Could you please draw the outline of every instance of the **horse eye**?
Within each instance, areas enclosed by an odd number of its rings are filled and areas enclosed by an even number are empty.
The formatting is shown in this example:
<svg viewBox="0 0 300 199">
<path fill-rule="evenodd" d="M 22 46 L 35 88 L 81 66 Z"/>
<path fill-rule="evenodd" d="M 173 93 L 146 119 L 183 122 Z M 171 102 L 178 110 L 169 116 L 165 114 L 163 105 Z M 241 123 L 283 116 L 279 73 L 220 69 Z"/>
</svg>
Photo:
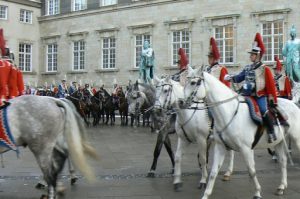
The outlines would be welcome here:
<svg viewBox="0 0 300 199">
<path fill-rule="evenodd" d="M 197 83 L 194 81 L 192 81 L 191 84 L 193 86 Z"/>
<path fill-rule="evenodd" d="M 164 89 L 164 93 L 167 93 L 169 91 L 166 89 Z"/>
</svg>

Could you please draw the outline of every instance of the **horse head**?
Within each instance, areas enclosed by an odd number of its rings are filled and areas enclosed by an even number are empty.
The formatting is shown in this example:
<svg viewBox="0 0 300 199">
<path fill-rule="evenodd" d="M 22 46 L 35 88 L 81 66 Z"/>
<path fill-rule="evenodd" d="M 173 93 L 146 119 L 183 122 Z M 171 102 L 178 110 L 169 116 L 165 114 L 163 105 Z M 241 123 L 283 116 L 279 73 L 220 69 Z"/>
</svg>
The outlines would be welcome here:
<svg viewBox="0 0 300 199">
<path fill-rule="evenodd" d="M 190 66 L 188 69 L 187 82 L 184 88 L 184 97 L 187 103 L 190 104 L 194 101 L 196 101 L 203 100 L 206 96 L 206 91 L 205 87 L 204 82 L 203 70 L 201 68 L 193 70 Z"/>
</svg>

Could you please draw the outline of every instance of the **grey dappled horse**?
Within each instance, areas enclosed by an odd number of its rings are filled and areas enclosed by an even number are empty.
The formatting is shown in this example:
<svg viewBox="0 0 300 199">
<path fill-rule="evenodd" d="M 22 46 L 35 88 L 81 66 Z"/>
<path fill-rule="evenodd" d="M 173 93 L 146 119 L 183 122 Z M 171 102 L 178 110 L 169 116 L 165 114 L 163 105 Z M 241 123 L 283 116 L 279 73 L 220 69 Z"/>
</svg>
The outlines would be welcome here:
<svg viewBox="0 0 300 199">
<path fill-rule="evenodd" d="M 46 97 L 28 95 L 24 96 L 18 97 L 10 101 L 11 104 L 7 107 L 7 115 L 9 125 L 17 146 L 21 146 L 28 147 L 34 155 L 40 168 L 41 168 L 44 178 L 48 185 L 48 199 L 54 199 L 56 196 L 56 187 L 57 177 L 63 168 L 66 158 L 70 155 L 71 160 L 84 175 L 91 181 L 94 177 L 93 173 L 86 160 L 86 155 L 96 158 L 94 150 L 87 142 L 85 132 L 85 127 L 83 121 L 73 105 L 70 101 Z M 0 153 L 1 153 L 8 149 L 0 147 Z"/>
<path fill-rule="evenodd" d="M 153 161 L 149 172 L 147 177 L 154 177 L 158 159 L 163 145 L 164 145 L 166 149 L 171 160 L 172 166 L 172 172 L 173 172 L 175 164 L 174 158 L 174 154 L 172 150 L 171 143 L 169 136 L 169 134 L 175 133 L 175 127 L 176 115 L 167 115 L 165 111 L 160 108 L 162 107 L 155 107 L 156 95 L 156 91 L 155 87 L 148 84 L 140 83 L 137 82 L 133 85 L 129 85 L 129 88 L 126 94 L 126 97 L 128 101 L 130 115 L 136 119 L 136 124 L 139 117 L 140 112 L 141 114 L 141 108 L 146 107 L 149 111 L 147 112 L 151 113 L 153 128 L 152 130 L 156 130 L 158 133 L 154 154 Z M 133 119 L 132 124 L 133 126 Z"/>
</svg>

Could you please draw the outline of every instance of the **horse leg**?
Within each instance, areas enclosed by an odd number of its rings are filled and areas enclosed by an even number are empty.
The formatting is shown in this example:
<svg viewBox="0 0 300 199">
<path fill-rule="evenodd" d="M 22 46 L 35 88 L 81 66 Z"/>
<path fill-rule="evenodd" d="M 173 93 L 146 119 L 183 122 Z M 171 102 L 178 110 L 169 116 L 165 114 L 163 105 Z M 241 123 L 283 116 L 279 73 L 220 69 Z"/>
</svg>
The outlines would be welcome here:
<svg viewBox="0 0 300 199">
<path fill-rule="evenodd" d="M 261 199 L 261 187 L 258 181 L 256 174 L 255 164 L 254 157 L 254 151 L 249 148 L 245 147 L 243 148 L 242 148 L 241 152 L 245 161 L 247 168 L 249 172 L 249 174 L 253 181 L 255 186 L 255 193 L 253 199 Z"/>
<path fill-rule="evenodd" d="M 181 177 L 182 171 L 181 172 L 182 159 L 182 155 L 184 152 L 185 148 L 187 144 L 185 141 L 184 141 L 179 137 L 178 136 L 178 141 L 177 148 L 175 156 L 175 162 L 174 179 L 173 183 L 174 185 L 174 190 L 176 191 L 180 191 L 180 189 L 182 186 L 182 181 Z"/>
<path fill-rule="evenodd" d="M 169 136 L 169 134 L 166 134 L 165 141 L 164 140 L 164 145 L 166 149 L 171 160 L 172 166 L 172 168 L 171 173 L 174 174 L 174 169 L 175 165 L 174 154 L 172 150 L 171 143 Z"/>
<path fill-rule="evenodd" d="M 148 173 L 147 177 L 154 177 L 158 159 L 164 142 L 164 138 L 163 133 L 160 133 L 159 135 L 158 133 L 157 140 L 153 156 L 154 156 L 151 168 L 149 172 Z"/>
<path fill-rule="evenodd" d="M 229 181 L 232 173 L 233 172 L 234 162 L 234 152 L 235 151 L 231 150 L 229 152 L 229 164 L 227 169 L 224 175 L 222 180 L 225 181 Z"/>
<path fill-rule="evenodd" d="M 275 151 L 279 158 L 279 162 L 281 167 L 281 182 L 278 188 L 277 189 L 276 195 L 280 195 L 279 196 L 283 195 L 285 190 L 286 190 L 287 186 L 287 154 L 285 152 L 284 144 L 282 141 L 281 143 L 275 146 Z"/>
<path fill-rule="evenodd" d="M 222 165 L 223 164 L 226 152 L 226 150 L 224 146 L 218 143 L 215 143 L 214 150 L 214 155 L 212 167 L 208 183 L 207 182 L 207 186 L 203 196 L 202 199 L 208 199 L 209 197 L 212 193 L 216 178 Z"/>
<path fill-rule="evenodd" d="M 75 171 L 72 163 L 69 157 L 68 159 L 68 166 L 70 175 L 71 185 L 73 185 L 77 182 L 78 178 L 75 174 Z"/>
<path fill-rule="evenodd" d="M 207 144 L 205 139 L 203 139 L 199 138 L 197 142 L 198 143 L 198 147 L 199 151 L 198 154 L 198 159 L 202 167 L 201 171 L 202 171 L 201 179 L 198 186 L 199 189 L 206 188 L 208 174 L 207 169 L 207 154 L 206 152 L 207 148 Z"/>
<path fill-rule="evenodd" d="M 132 114 L 130 114 L 131 122 L 131 128 L 133 126 L 134 122 L 134 115 Z"/>
<path fill-rule="evenodd" d="M 38 156 L 37 157 L 37 161 L 43 173 L 44 177 L 45 180 L 48 185 L 48 199 L 55 199 L 56 195 L 57 178 L 59 173 L 62 171 L 67 155 L 63 152 L 55 148 L 54 147 L 51 155 L 48 152 L 42 153 Z M 49 160 L 49 155 L 50 155 L 50 159 Z"/>
</svg>

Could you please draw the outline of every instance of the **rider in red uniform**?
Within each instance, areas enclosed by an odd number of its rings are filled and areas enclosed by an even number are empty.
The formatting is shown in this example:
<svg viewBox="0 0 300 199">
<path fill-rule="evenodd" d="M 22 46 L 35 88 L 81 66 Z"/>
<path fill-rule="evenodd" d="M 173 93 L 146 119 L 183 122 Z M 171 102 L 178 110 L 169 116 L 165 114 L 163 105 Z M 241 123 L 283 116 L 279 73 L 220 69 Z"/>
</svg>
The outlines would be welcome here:
<svg viewBox="0 0 300 199">
<path fill-rule="evenodd" d="M 282 65 L 278 57 L 276 56 L 275 55 L 276 64 L 275 77 L 276 85 L 277 89 L 278 97 L 286 98 L 291 100 L 292 98 L 292 88 L 290 80 L 287 76 L 283 74 L 282 69 Z"/>
<path fill-rule="evenodd" d="M 9 76 L 11 69 L 11 63 L 4 59 L 3 60 L 4 56 L 7 56 L 6 51 L 7 51 L 5 47 L 5 41 L 3 33 L 3 29 L 0 29 L 0 106 L 3 106 L 5 101 L 9 100 L 8 99 L 9 94 L 8 83 Z"/>
</svg>

